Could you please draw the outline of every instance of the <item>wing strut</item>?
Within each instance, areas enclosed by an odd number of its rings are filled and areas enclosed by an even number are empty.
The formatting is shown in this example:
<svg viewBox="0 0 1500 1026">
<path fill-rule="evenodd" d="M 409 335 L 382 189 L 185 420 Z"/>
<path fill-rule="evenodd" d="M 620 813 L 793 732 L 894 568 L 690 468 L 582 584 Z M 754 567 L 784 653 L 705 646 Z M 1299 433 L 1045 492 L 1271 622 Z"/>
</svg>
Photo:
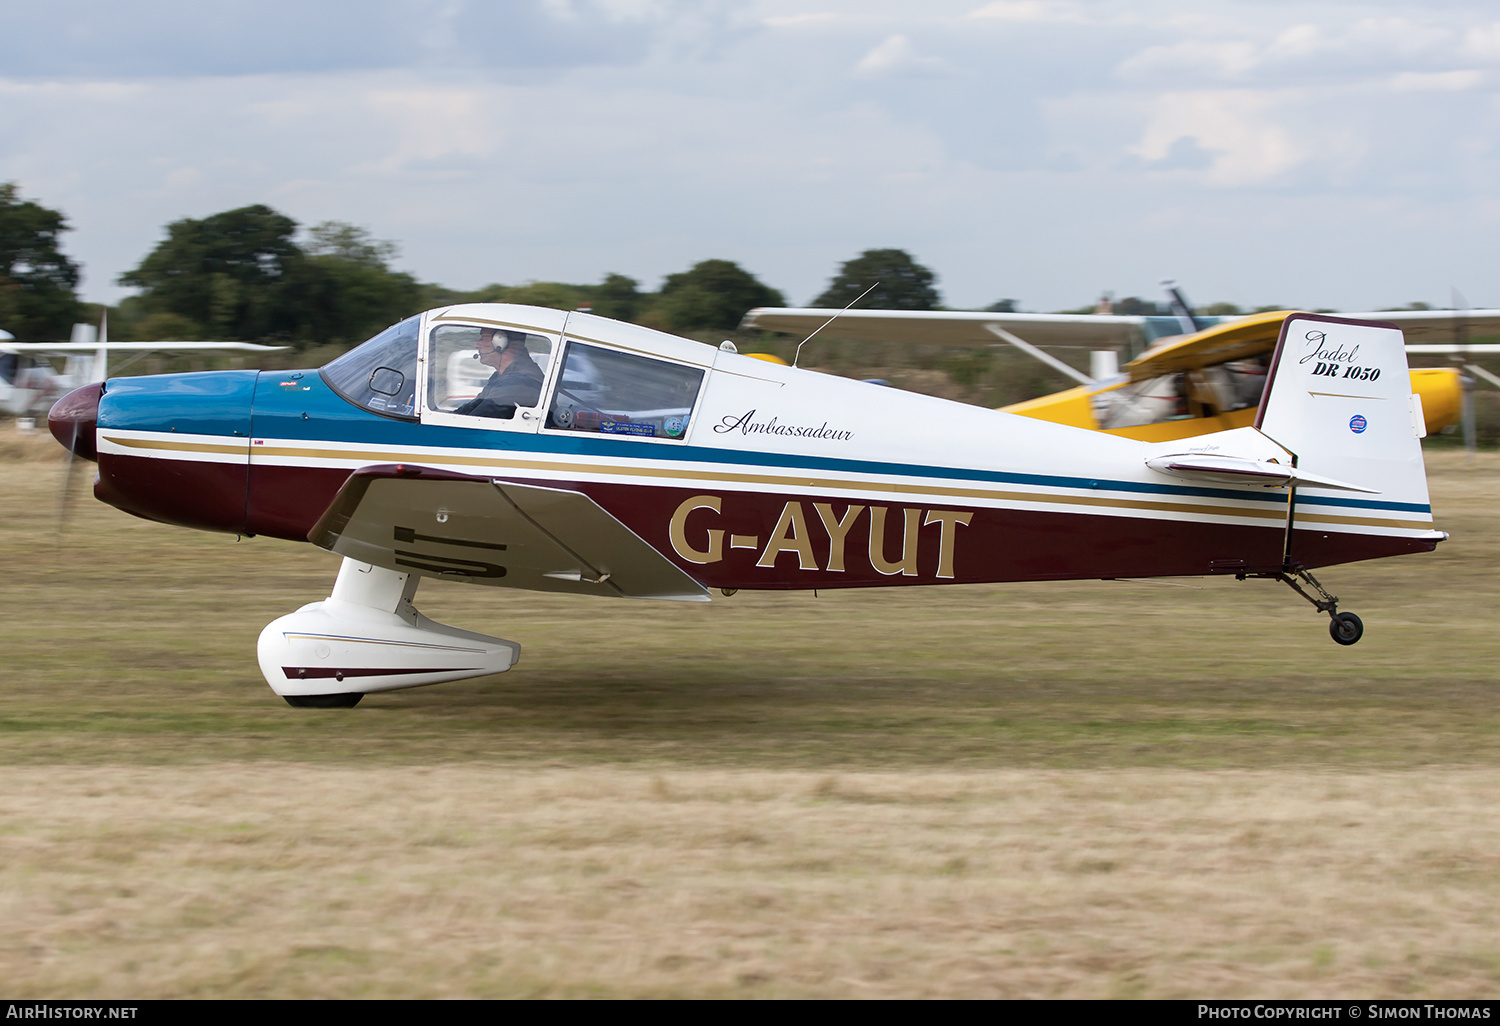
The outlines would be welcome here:
<svg viewBox="0 0 1500 1026">
<path fill-rule="evenodd" d="M 982 327 L 999 338 L 1083 385 L 1094 385 L 1095 380 L 1022 339 L 995 323 L 985 323 Z"/>
</svg>

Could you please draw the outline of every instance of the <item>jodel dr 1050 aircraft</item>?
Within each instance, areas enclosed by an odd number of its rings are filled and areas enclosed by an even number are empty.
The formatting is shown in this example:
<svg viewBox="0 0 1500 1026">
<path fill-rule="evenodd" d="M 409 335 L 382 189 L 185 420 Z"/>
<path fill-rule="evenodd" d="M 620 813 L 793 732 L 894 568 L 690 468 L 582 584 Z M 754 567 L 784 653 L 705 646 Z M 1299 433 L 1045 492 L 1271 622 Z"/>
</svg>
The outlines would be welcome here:
<svg viewBox="0 0 1500 1026">
<path fill-rule="evenodd" d="M 1309 573 L 1322 566 L 1432 549 L 1447 536 L 1433 528 L 1420 444 L 1424 417 L 1409 376 L 1401 331 L 1392 325 L 1299 313 L 1285 317 L 1252 424 L 1186 439 L 1151 442 L 977 407 L 782 365 L 590 314 L 486 303 L 433 310 L 401 322 L 318 370 L 212 372 L 117 378 L 70 392 L 49 413 L 50 430 L 77 456 L 97 460 L 96 497 L 137 516 L 191 528 L 309 541 L 344 557 L 331 595 L 268 624 L 257 643 L 260 667 L 272 689 L 294 706 L 351 707 L 365 694 L 493 674 L 516 663 L 518 644 L 432 622 L 411 604 L 422 577 L 580 595 L 708 601 L 712 589 L 796 589 L 1227 574 L 1283 580 L 1329 616 L 1334 640 L 1352 645 L 1364 629 Z"/>
</svg>

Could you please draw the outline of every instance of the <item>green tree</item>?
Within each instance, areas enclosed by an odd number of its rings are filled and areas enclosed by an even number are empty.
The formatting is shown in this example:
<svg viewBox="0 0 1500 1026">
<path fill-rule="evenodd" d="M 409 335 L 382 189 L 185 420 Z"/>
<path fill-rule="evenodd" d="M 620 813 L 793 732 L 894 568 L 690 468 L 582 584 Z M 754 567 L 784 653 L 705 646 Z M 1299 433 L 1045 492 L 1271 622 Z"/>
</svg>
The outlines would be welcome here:
<svg viewBox="0 0 1500 1026">
<path fill-rule="evenodd" d="M 543 282 L 534 281 L 506 289 L 501 302 L 544 307 L 568 311 L 577 309 L 586 301 L 589 291 L 588 287 L 556 282 Z"/>
<path fill-rule="evenodd" d="M 184 219 L 168 225 L 167 236 L 133 271 L 121 276 L 120 282 L 144 290 L 121 305 L 132 315 L 125 328 L 147 338 L 205 333 L 214 337 L 243 340 L 268 339 L 355 343 L 427 305 L 427 290 L 410 275 L 388 267 L 399 251 L 395 243 L 373 238 L 365 227 L 329 220 L 310 228 L 305 246 L 296 242 L 297 222 L 261 204 L 199 219 Z"/>
<path fill-rule="evenodd" d="M 367 229 L 346 222 L 324 221 L 308 230 L 309 242 L 302 248 L 309 256 L 327 256 L 344 263 L 369 269 L 388 270 L 388 264 L 399 255 L 399 247 L 392 241 L 374 239 Z"/>
<path fill-rule="evenodd" d="M 642 305 L 642 297 L 636 280 L 618 273 L 609 273 L 601 284 L 593 289 L 593 312 L 598 315 L 624 321 L 634 320 Z"/>
<path fill-rule="evenodd" d="M 1170 310 L 1165 310 L 1155 302 L 1132 296 L 1114 301 L 1113 308 L 1115 314 L 1126 316 L 1164 316 L 1169 314 Z"/>
<path fill-rule="evenodd" d="M 410 274 L 394 271 L 387 265 L 400 251 L 394 242 L 374 239 L 366 228 L 342 222 L 325 221 L 309 230 L 304 259 L 295 263 L 282 297 L 285 315 L 296 322 L 295 339 L 325 342 L 357 343 L 426 306 L 424 289 Z"/>
<path fill-rule="evenodd" d="M 20 199 L 15 183 L 0 183 L 0 327 L 23 339 L 65 339 L 80 310 L 76 289 L 79 279 L 78 267 L 58 249 L 60 233 L 70 230 L 62 213 Z"/>
<path fill-rule="evenodd" d="M 297 222 L 259 203 L 199 219 L 183 219 L 167 225 L 167 236 L 135 269 L 120 276 L 118 283 L 142 289 L 143 306 L 149 313 L 174 313 L 218 337 L 239 340 L 293 336 L 299 322 L 294 283 L 305 257 L 293 239 Z"/>
<path fill-rule="evenodd" d="M 844 263 L 825 291 L 812 302 L 815 307 L 844 308 L 877 281 L 880 286 L 856 304 L 857 308 L 866 309 L 929 310 L 940 308 L 940 297 L 935 285 L 936 277 L 931 270 L 915 262 L 909 254 L 899 249 L 865 250 L 859 257 Z"/>
<path fill-rule="evenodd" d="M 678 331 L 735 329 L 748 311 L 754 307 L 785 305 L 781 292 L 767 286 L 732 261 L 711 259 L 700 262 L 687 271 L 667 276 L 660 292 L 657 309 L 671 328 Z"/>
</svg>

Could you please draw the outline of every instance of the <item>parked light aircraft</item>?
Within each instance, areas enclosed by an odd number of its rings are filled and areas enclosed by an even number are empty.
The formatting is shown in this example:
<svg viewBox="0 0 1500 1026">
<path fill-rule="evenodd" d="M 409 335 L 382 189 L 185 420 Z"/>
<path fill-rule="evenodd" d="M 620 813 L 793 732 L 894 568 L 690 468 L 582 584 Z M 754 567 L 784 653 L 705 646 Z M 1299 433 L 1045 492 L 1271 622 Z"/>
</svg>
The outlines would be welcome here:
<svg viewBox="0 0 1500 1026">
<path fill-rule="evenodd" d="M 955 311 L 832 310 L 813 308 L 757 308 L 746 315 L 744 327 L 807 336 L 836 316 L 826 333 L 853 340 L 965 346 L 1010 344 L 1079 383 L 1074 388 L 1001 408 L 1006 412 L 1149 441 L 1166 441 L 1252 425 L 1271 356 L 1290 310 L 1229 317 L 1194 316 L 1171 282 L 1166 283 L 1174 317 L 1101 314 L 1046 314 Z M 1472 446 L 1471 374 L 1500 388 L 1500 379 L 1467 360 L 1468 356 L 1500 352 L 1500 345 L 1467 345 L 1468 335 L 1500 334 L 1500 310 L 1447 311 L 1405 310 L 1341 315 L 1349 318 L 1393 323 L 1422 343 L 1406 347 L 1414 355 L 1450 355 L 1459 366 L 1410 369 L 1412 390 L 1420 397 L 1427 432 L 1432 435 L 1463 421 Z M 1086 374 L 1046 352 L 1043 346 L 1092 347 L 1091 373 Z M 1119 369 L 1118 352 L 1145 350 Z"/>
<path fill-rule="evenodd" d="M 138 355 L 155 352 L 204 351 L 266 352 L 284 348 L 246 343 L 198 341 L 134 342 L 108 342 L 107 319 L 102 319 L 98 329 L 86 324 L 75 324 L 70 342 L 15 342 L 11 333 L 0 331 L 0 413 L 21 417 L 44 414 L 59 398 L 81 385 L 105 380 L 108 375 L 109 352 L 132 352 Z M 66 360 L 63 371 L 59 373 L 50 361 L 55 358 Z"/>
<path fill-rule="evenodd" d="M 267 625 L 258 642 L 259 666 L 273 691 L 296 706 L 352 706 L 365 694 L 485 675 L 508 669 L 520 655 L 517 643 L 433 623 L 412 605 L 422 577 L 578 595 L 708 601 L 711 590 L 829 588 L 1229 574 L 1283 580 L 1329 616 L 1334 640 L 1352 645 L 1364 629 L 1312 576 L 1313 568 L 1432 549 L 1447 536 L 1434 529 L 1419 441 L 1424 424 L 1410 385 L 1401 330 L 1389 325 L 1300 313 L 1284 317 L 1253 424 L 1192 439 L 1154 443 L 986 409 L 753 359 L 737 352 L 582 313 L 481 303 L 435 309 L 401 322 L 318 370 L 206 372 L 112 379 L 71 392 L 50 411 L 50 430 L 79 457 L 98 460 L 95 496 L 124 511 L 171 525 L 309 541 L 344 558 L 331 594 Z"/>
</svg>

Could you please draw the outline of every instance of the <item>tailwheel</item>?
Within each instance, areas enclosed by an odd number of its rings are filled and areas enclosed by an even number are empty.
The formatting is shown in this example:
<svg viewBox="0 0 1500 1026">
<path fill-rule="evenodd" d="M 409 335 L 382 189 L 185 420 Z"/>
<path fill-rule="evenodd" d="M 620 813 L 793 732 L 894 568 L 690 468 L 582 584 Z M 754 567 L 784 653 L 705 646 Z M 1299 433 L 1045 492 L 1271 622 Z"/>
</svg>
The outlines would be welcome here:
<svg viewBox="0 0 1500 1026">
<path fill-rule="evenodd" d="M 1341 645 L 1347 646 L 1352 645 L 1359 641 L 1363 633 L 1363 625 L 1361 619 L 1353 613 L 1345 612 L 1332 614 L 1329 628 L 1330 634 L 1334 641 Z"/>
<path fill-rule="evenodd" d="M 1328 592 L 1306 568 L 1290 566 L 1284 572 L 1273 574 L 1239 574 L 1238 579 L 1243 580 L 1251 576 L 1272 578 L 1286 584 L 1315 607 L 1320 612 L 1326 612 L 1330 617 L 1330 634 L 1334 641 L 1343 646 L 1353 645 L 1361 639 L 1364 629 L 1361 619 L 1353 613 L 1339 613 L 1338 608 L 1338 598 Z"/>
<path fill-rule="evenodd" d="M 362 692 L 312 695 L 286 695 L 282 696 L 289 705 L 296 708 L 318 708 L 322 709 L 339 708 L 351 708 L 357 705 L 364 696 Z"/>
</svg>

